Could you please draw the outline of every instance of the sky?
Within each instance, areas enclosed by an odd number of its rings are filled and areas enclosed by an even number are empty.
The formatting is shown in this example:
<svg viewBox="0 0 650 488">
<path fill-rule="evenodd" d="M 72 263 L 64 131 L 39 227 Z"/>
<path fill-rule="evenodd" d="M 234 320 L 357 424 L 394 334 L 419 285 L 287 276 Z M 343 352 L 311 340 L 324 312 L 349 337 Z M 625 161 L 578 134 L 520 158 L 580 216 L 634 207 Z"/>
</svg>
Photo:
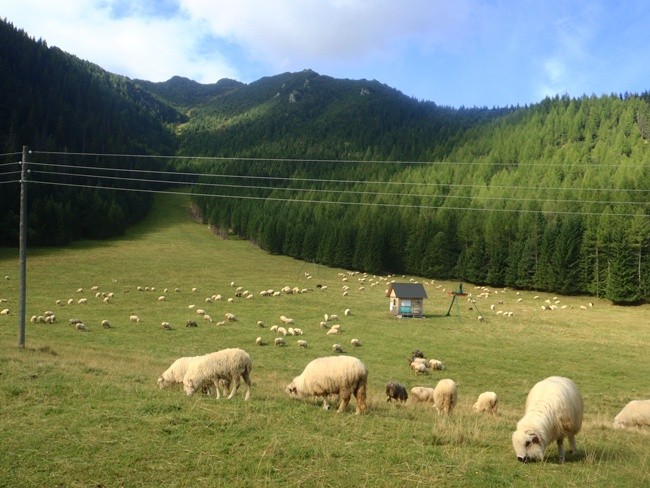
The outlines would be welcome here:
<svg viewBox="0 0 650 488">
<path fill-rule="evenodd" d="M 334 78 L 377 80 L 401 91 L 405 95 L 451 107 L 501 107 L 537 103 L 547 96 L 564 95 L 575 97 L 650 91 L 650 2 L 643 0 L 210 0 L 1 0 L 0 16 L 33 38 L 43 40 L 115 74 L 157 82 L 179 75 L 203 83 L 214 83 L 225 77 L 248 83 L 266 76 L 309 69 Z"/>
</svg>

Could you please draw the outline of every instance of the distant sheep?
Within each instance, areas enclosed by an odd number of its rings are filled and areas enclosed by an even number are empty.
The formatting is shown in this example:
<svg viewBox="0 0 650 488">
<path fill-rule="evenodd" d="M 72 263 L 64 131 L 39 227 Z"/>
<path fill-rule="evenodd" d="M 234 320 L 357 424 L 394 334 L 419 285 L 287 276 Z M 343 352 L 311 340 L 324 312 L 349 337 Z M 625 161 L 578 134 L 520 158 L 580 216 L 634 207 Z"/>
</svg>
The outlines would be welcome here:
<svg viewBox="0 0 650 488">
<path fill-rule="evenodd" d="M 340 401 L 338 412 L 344 412 L 353 394 L 356 400 L 356 414 L 364 413 L 366 406 L 366 394 L 368 370 L 364 363 L 357 358 L 349 356 L 330 356 L 315 359 L 308 364 L 300 375 L 294 378 L 286 388 L 287 393 L 293 398 L 302 398 L 310 396 L 323 397 L 323 409 L 329 409 L 328 397 L 338 394 Z"/>
<path fill-rule="evenodd" d="M 427 402 L 434 403 L 434 388 L 418 386 L 411 388 L 411 399 L 416 402 Z"/>
<path fill-rule="evenodd" d="M 140 319 L 138 315 L 136 315 L 134 314 L 130 316 L 130 321 L 135 323 L 139 323 L 140 321 Z"/>
<path fill-rule="evenodd" d="M 416 373 L 421 374 L 426 374 L 430 371 L 429 370 L 427 363 L 423 362 L 415 361 L 411 363 L 411 369 L 413 369 Z"/>
<path fill-rule="evenodd" d="M 583 399 L 577 387 L 573 381 L 563 377 L 553 376 L 536 383 L 528 394 L 525 405 L 525 415 L 518 421 L 516 430 L 512 435 L 512 444 L 519 461 L 524 462 L 534 459 L 543 460 L 545 448 L 553 441 L 557 441 L 559 463 L 564 462 L 565 454 L 563 444 L 564 438 L 568 437 L 573 455 L 577 452 L 575 436 L 580 430 L 583 416 Z"/>
<path fill-rule="evenodd" d="M 428 365 L 430 369 L 440 371 L 444 370 L 444 364 L 439 360 L 435 359 L 431 359 L 428 361 Z"/>
<path fill-rule="evenodd" d="M 186 321 L 186 327 L 192 328 L 193 327 L 198 327 L 198 325 L 196 321 L 191 319 Z"/>
<path fill-rule="evenodd" d="M 286 328 L 284 327 L 278 327 L 277 329 L 277 333 L 281 335 L 286 336 L 287 334 L 288 333 Z"/>
<path fill-rule="evenodd" d="M 341 344 L 339 344 L 337 343 L 332 345 L 332 351 L 335 353 L 345 353 Z"/>
<path fill-rule="evenodd" d="M 205 313 L 207 314 L 203 314 L 203 319 L 208 322 L 212 323 L 213 322 L 212 318 L 209 314 Z"/>
<path fill-rule="evenodd" d="M 637 427 L 645 427 L 650 426 L 650 400 L 632 400 L 615 416 L 613 424 L 614 428 Z"/>
<path fill-rule="evenodd" d="M 79 322 L 75 324 L 75 327 L 77 331 L 87 331 L 87 329 L 86 325 L 82 322 Z"/>
<path fill-rule="evenodd" d="M 163 321 L 161 324 L 161 328 L 165 330 L 172 330 L 172 326 L 169 322 Z"/>
<path fill-rule="evenodd" d="M 434 405 L 439 414 L 444 414 L 449 415 L 453 410 L 457 402 L 457 385 L 452 379 L 441 379 L 434 389 Z"/>
<path fill-rule="evenodd" d="M 349 309 L 345 309 L 344 314 L 346 316 L 350 316 L 351 314 L 351 309 L 347 308 Z"/>
<path fill-rule="evenodd" d="M 257 337 L 255 341 L 258 346 L 260 346 L 265 345 L 262 339 L 262 337 Z"/>
<path fill-rule="evenodd" d="M 357 338 L 352 338 L 350 342 L 353 347 L 359 347 L 362 345 L 361 341 Z"/>
<path fill-rule="evenodd" d="M 473 410 L 476 412 L 482 412 L 492 414 L 496 414 L 498 409 L 498 397 L 495 392 L 488 391 L 480 394 L 476 402 L 473 406 Z"/>
<path fill-rule="evenodd" d="M 230 348 L 207 354 L 189 363 L 183 382 L 184 390 L 189 397 L 205 384 L 213 383 L 218 384 L 219 380 L 224 380 L 232 386 L 228 399 L 232 398 L 238 389 L 242 378 L 246 385 L 245 401 L 249 399 L 251 386 L 250 373 L 252 369 L 252 362 L 248 353 L 242 349 Z"/>
<path fill-rule="evenodd" d="M 385 392 L 387 397 L 387 402 L 392 400 L 396 400 L 401 402 L 405 402 L 408 398 L 408 394 L 405 387 L 401 384 L 393 381 L 391 381 L 386 384 Z"/>
<path fill-rule="evenodd" d="M 296 343 L 299 347 L 307 348 L 308 344 L 306 340 L 299 339 Z"/>
<path fill-rule="evenodd" d="M 109 321 L 105 319 L 101 322 L 102 327 L 106 329 L 111 328 L 111 325 Z"/>
<path fill-rule="evenodd" d="M 283 337 L 276 337 L 274 340 L 274 345 L 277 346 L 285 346 L 286 344 L 286 342 Z"/>
</svg>

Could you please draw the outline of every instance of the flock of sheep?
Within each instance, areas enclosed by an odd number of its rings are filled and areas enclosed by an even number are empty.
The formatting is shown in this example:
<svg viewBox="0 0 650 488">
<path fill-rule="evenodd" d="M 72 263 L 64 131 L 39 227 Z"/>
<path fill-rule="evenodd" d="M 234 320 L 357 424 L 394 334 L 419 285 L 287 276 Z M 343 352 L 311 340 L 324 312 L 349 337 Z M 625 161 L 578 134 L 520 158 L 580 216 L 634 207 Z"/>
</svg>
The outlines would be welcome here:
<svg viewBox="0 0 650 488">
<path fill-rule="evenodd" d="M 567 437 L 572 453 L 576 452 L 576 434 L 580 431 L 583 413 L 583 399 L 575 383 L 568 378 L 552 376 L 535 384 L 527 396 L 524 413 L 512 435 L 512 445 L 519 461 L 543 460 L 546 447 L 556 441 L 560 463 L 565 457 L 563 442 Z M 335 342 L 332 346 L 332 356 L 319 357 L 309 362 L 301 374 L 295 377 L 285 388 L 285 392 L 292 398 L 314 397 L 323 399 L 323 409 L 329 409 L 332 398 L 339 398 L 338 412 L 345 411 L 351 399 L 355 397 L 357 414 L 366 411 L 368 368 L 360 359 L 345 354 L 341 344 Z M 248 352 L 238 348 L 228 348 L 203 355 L 178 358 L 158 378 L 158 386 L 163 389 L 180 383 L 188 396 L 197 392 L 214 393 L 218 399 L 229 390 L 228 399 L 233 398 L 242 382 L 246 385 L 245 400 L 250 399 L 252 362 Z M 406 402 L 409 398 L 414 402 L 431 402 L 439 414 L 450 415 L 458 401 L 458 388 L 453 379 L 445 378 L 437 382 L 436 387 L 413 386 L 408 393 L 405 386 L 395 381 L 389 381 L 384 389 L 388 401 Z M 614 428 L 650 426 L 650 400 L 636 400 L 629 403 L 614 419 Z M 274 325 L 268 330 L 276 335 L 272 344 L 285 347 L 287 336 L 303 336 L 303 330 L 295 326 L 295 320 L 283 315 L 279 318 L 283 325 Z M 442 371 L 446 368 L 439 359 L 426 359 L 421 351 L 415 350 L 409 359 L 410 367 L 417 373 L 427 373 L 431 370 Z M 480 394 L 473 406 L 475 412 L 497 414 L 499 399 L 495 392 L 487 391 Z M 339 320 L 338 314 L 325 314 L 320 326 L 329 335 L 341 334 L 341 324 L 328 325 Z M 311 289 L 286 286 L 278 291 L 264 290 L 258 294 L 262 297 L 275 297 L 284 294 L 308 293 Z M 52 310 L 31 317 L 33 323 L 53 324 L 58 319 Z M 115 297 L 114 293 L 103 293 L 93 286 L 96 298 L 108 303 Z M 87 298 L 57 300 L 57 305 L 88 304 Z M 233 284 L 236 298 L 251 299 L 253 294 Z M 211 323 L 213 318 L 203 310 L 190 304 L 190 308 L 204 320 Z M 79 331 L 89 330 L 82 320 L 73 318 L 68 322 Z M 477 299 L 490 297 L 490 291 L 483 290 L 475 297 L 469 296 L 470 309 Z M 541 305 L 544 310 L 557 310 L 558 300 Z M 238 320 L 234 314 L 226 313 L 220 325 Z M 497 306 L 490 306 L 495 313 L 506 317 L 513 316 L 511 311 L 495 310 Z M 221 294 L 205 298 L 206 304 L 222 300 Z M 139 323 L 141 318 L 135 312 L 128 317 L 130 322 Z M 307 340 L 300 338 L 295 341 L 299 347 L 308 348 Z M 357 337 L 350 340 L 351 347 L 360 347 L 362 343 Z M 172 330 L 171 322 L 161 322 L 161 329 Z M 157 301 L 166 301 L 169 290 L 165 289 Z M 106 318 L 100 322 L 103 328 L 111 328 L 110 322 Z M 186 327 L 198 326 L 195 320 L 187 320 Z M 255 341 L 258 346 L 266 345 L 260 335 Z M 138 291 L 155 291 L 155 288 L 137 287 Z M 345 284 L 342 291 L 345 296 L 350 290 L 349 285 Z M 0 315 L 10 315 L 10 310 L 6 308 L 0 311 Z M 381 281 L 370 280 L 370 286 L 377 286 Z M 266 328 L 262 321 L 257 321 L 258 328 Z M 351 315 L 351 309 L 345 309 L 344 316 Z M 363 280 L 359 289 L 364 290 Z"/>
</svg>

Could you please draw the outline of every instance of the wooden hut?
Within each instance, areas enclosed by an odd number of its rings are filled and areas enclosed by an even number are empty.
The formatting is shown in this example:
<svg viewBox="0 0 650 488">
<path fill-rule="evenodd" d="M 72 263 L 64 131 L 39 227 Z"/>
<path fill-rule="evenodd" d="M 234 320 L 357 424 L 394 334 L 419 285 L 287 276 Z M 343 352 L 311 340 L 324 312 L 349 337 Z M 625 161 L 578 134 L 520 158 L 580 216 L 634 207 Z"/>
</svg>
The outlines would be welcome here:
<svg viewBox="0 0 650 488">
<path fill-rule="evenodd" d="M 423 300 L 428 297 L 423 285 L 418 283 L 391 283 L 388 291 L 388 295 L 390 302 L 390 312 L 394 315 L 400 317 L 423 317 Z"/>
</svg>

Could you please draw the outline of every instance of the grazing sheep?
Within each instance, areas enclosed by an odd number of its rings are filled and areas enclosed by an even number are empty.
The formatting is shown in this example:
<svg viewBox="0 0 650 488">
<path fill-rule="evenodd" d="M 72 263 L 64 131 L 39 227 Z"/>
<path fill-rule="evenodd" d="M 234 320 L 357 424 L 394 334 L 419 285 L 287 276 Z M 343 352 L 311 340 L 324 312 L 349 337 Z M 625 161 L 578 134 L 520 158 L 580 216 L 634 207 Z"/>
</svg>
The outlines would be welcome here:
<svg viewBox="0 0 650 488">
<path fill-rule="evenodd" d="M 441 379 L 434 389 L 434 405 L 439 414 L 443 414 L 450 415 L 457 402 L 457 385 L 452 379 Z"/>
<path fill-rule="evenodd" d="M 165 321 L 161 323 L 161 328 L 165 330 L 172 330 L 172 325 L 168 322 Z"/>
<path fill-rule="evenodd" d="M 391 381 L 386 384 L 385 390 L 387 398 L 387 403 L 394 399 L 404 403 L 408 398 L 408 394 L 405 387 L 401 384 L 393 381 Z"/>
<path fill-rule="evenodd" d="M 263 328 L 265 327 L 265 323 L 264 325 L 263 320 L 262 322 L 261 320 L 257 322 L 258 327 Z"/>
<path fill-rule="evenodd" d="M 134 314 L 130 316 L 130 321 L 135 323 L 139 323 L 140 321 L 140 319 L 138 315 L 136 315 Z"/>
<path fill-rule="evenodd" d="M 300 347 L 307 348 L 308 344 L 306 340 L 299 340 L 295 343 Z"/>
<path fill-rule="evenodd" d="M 111 328 L 111 325 L 109 321 L 105 319 L 101 322 L 102 327 L 106 329 Z"/>
<path fill-rule="evenodd" d="M 232 313 L 228 312 L 229 313 L 225 313 L 224 316 L 227 321 L 237 321 L 237 320 L 236 316 Z"/>
<path fill-rule="evenodd" d="M 329 335 L 339 334 L 341 329 L 332 327 L 332 328 L 329 329 L 326 334 Z"/>
<path fill-rule="evenodd" d="M 270 331 L 273 332 L 277 332 L 277 331 L 279 327 L 276 325 L 274 325 L 270 327 Z"/>
<path fill-rule="evenodd" d="M 342 345 L 337 343 L 332 345 L 332 351 L 335 353 L 344 353 L 344 351 L 342 347 Z"/>
<path fill-rule="evenodd" d="M 188 367 L 189 363 L 200 356 L 193 356 L 191 357 L 181 357 L 174 361 L 170 367 L 161 374 L 157 381 L 159 388 L 163 389 L 177 383 L 182 383 Z"/>
<path fill-rule="evenodd" d="M 294 328 L 293 331 L 294 331 L 294 335 L 303 335 L 303 330 L 299 328 Z"/>
<path fill-rule="evenodd" d="M 357 338 L 352 338 L 350 342 L 353 347 L 359 347 L 362 345 L 361 341 Z"/>
<path fill-rule="evenodd" d="M 473 410 L 476 412 L 483 412 L 491 414 L 496 414 L 498 407 L 498 397 L 495 392 L 488 391 L 480 394 L 476 402 L 473 406 Z"/>
<path fill-rule="evenodd" d="M 87 298 L 82 298 L 80 299 L 79 299 L 77 303 L 80 304 L 86 304 L 87 302 Z"/>
<path fill-rule="evenodd" d="M 411 399 L 416 402 L 429 402 L 434 403 L 434 388 L 418 386 L 415 387 L 411 388 Z"/>
<path fill-rule="evenodd" d="M 351 314 L 351 309 L 347 308 L 349 309 L 345 309 L 344 314 L 346 316 L 350 316 Z"/>
<path fill-rule="evenodd" d="M 198 325 L 196 321 L 194 320 L 187 320 L 186 323 L 186 327 L 198 327 Z"/>
<path fill-rule="evenodd" d="M 444 364 L 439 360 L 435 359 L 431 359 L 428 361 L 428 365 L 430 369 L 440 371 L 444 370 Z"/>
<path fill-rule="evenodd" d="M 276 337 L 274 340 L 274 345 L 277 346 L 285 346 L 286 344 L 286 342 L 283 337 Z"/>
<path fill-rule="evenodd" d="M 525 415 L 518 421 L 516 430 L 512 435 L 512 444 L 519 461 L 524 462 L 533 459 L 543 460 L 545 448 L 553 441 L 557 441 L 559 462 L 564 462 L 565 454 L 563 443 L 564 437 L 568 437 L 573 455 L 577 452 L 575 436 L 580 430 L 583 416 L 583 399 L 577 387 L 573 381 L 565 377 L 552 376 L 535 384 L 528 394 L 525 405 Z"/>
<path fill-rule="evenodd" d="M 415 358 L 424 358 L 425 356 L 423 352 L 421 350 L 417 349 L 413 351 L 409 360 L 409 363 L 413 362 Z"/>
<path fill-rule="evenodd" d="M 207 354 L 189 363 L 183 382 L 185 393 L 190 396 L 208 382 L 218 384 L 219 380 L 229 382 L 232 386 L 228 399 L 232 399 L 239 387 L 240 379 L 244 380 L 246 387 L 245 400 L 249 400 L 251 384 L 250 375 L 252 367 L 252 362 L 248 353 L 242 349 L 230 348 Z"/>
<path fill-rule="evenodd" d="M 645 427 L 650 426 L 650 400 L 632 400 L 615 416 L 613 424 L 613 428 L 638 427 Z"/>
<path fill-rule="evenodd" d="M 199 315 L 204 315 L 206 313 L 204 309 L 199 309 L 201 308 L 197 309 L 196 308 L 196 313 Z"/>
<path fill-rule="evenodd" d="M 430 371 L 429 370 L 427 363 L 419 362 L 420 361 L 415 361 L 411 363 L 411 369 L 412 369 L 417 373 L 422 374 L 426 374 Z"/>
<path fill-rule="evenodd" d="M 75 324 L 75 327 L 77 331 L 87 331 L 87 329 L 86 325 L 82 322 L 79 322 Z"/>
<path fill-rule="evenodd" d="M 257 337 L 255 341 L 258 346 L 260 346 L 265 345 L 261 337 Z"/>
<path fill-rule="evenodd" d="M 210 315 L 206 313 L 207 314 L 203 314 L 203 316 L 204 320 L 209 322 L 211 323 L 213 322 L 211 317 Z"/>
<path fill-rule="evenodd" d="M 364 363 L 357 358 L 349 356 L 330 356 L 315 359 L 308 364 L 300 375 L 294 378 L 286 388 L 286 392 L 293 398 L 301 398 L 309 396 L 323 397 L 323 409 L 329 409 L 328 398 L 333 395 L 338 395 L 340 399 L 339 412 L 344 412 L 353 394 L 356 400 L 356 414 L 364 412 L 366 407 L 366 394 L 368 370 Z"/>
<path fill-rule="evenodd" d="M 277 333 L 282 335 L 285 336 L 287 335 L 287 329 L 284 327 L 278 327 L 277 329 Z"/>
</svg>

